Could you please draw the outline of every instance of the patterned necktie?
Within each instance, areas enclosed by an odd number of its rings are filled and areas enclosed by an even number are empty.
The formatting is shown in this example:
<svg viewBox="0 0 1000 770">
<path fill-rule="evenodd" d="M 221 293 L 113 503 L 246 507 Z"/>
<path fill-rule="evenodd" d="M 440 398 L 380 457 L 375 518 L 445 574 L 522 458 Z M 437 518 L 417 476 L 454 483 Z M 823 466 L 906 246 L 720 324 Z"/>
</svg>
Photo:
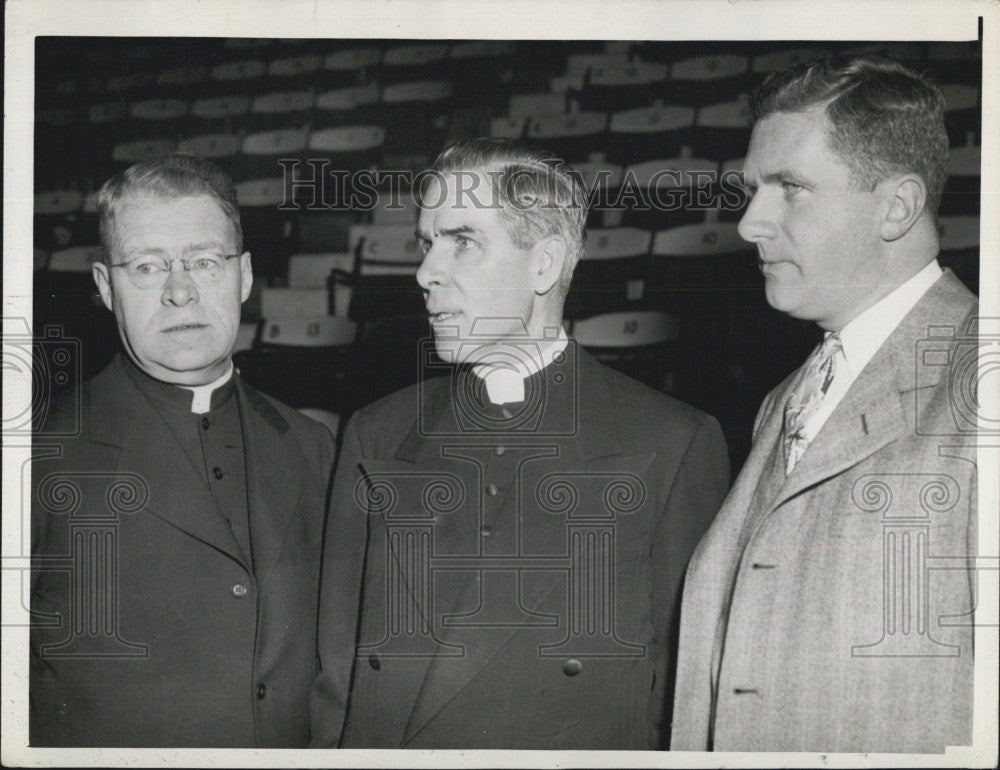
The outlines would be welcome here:
<svg viewBox="0 0 1000 770">
<path fill-rule="evenodd" d="M 805 432 L 805 427 L 808 421 L 818 410 L 834 379 L 836 357 L 842 350 L 842 345 L 838 334 L 831 334 L 817 348 L 806 363 L 804 372 L 798 385 L 789 398 L 784 409 L 783 444 L 786 462 L 786 475 L 790 474 L 804 453 L 810 441 Z"/>
</svg>

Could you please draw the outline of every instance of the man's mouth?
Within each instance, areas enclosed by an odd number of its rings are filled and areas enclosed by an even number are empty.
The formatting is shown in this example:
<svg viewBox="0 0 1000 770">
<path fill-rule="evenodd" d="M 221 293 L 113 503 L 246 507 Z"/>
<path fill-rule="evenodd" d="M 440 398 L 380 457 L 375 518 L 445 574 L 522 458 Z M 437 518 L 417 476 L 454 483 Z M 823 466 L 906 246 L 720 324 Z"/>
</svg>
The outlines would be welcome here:
<svg viewBox="0 0 1000 770">
<path fill-rule="evenodd" d="M 166 333 L 175 332 L 180 332 L 203 329 L 208 327 L 206 324 L 196 323 L 187 323 L 185 324 L 177 324 L 163 329 L 162 331 Z"/>
<path fill-rule="evenodd" d="M 429 313 L 429 316 L 431 323 L 435 324 L 447 322 L 456 318 L 460 315 L 460 311 L 442 311 L 436 312 Z"/>
</svg>

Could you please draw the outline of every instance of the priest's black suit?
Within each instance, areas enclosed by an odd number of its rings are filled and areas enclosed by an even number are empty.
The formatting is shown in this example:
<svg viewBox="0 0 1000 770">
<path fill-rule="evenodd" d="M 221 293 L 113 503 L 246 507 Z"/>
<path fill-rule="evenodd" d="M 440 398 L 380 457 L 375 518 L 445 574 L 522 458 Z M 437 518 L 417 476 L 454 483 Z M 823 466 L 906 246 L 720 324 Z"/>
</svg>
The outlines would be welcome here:
<svg viewBox="0 0 1000 770">
<path fill-rule="evenodd" d="M 653 749 L 663 745 L 673 665 L 670 638 L 681 582 L 690 555 L 716 512 L 728 486 L 728 462 L 721 430 L 712 418 L 601 365 L 570 341 L 568 348 L 539 373 L 527 378 L 525 402 L 501 408 L 488 403 L 482 381 L 465 366 L 394 394 L 358 412 L 347 427 L 335 482 L 325 546 L 319 626 L 320 675 L 312 691 L 312 746 L 419 748 Z"/>
<path fill-rule="evenodd" d="M 326 496 L 333 462 L 333 439 L 325 428 L 250 387 L 235 374 L 228 387 L 229 420 L 235 431 L 218 450 L 225 459 L 200 470 L 178 436 L 189 434 L 196 445 L 220 429 L 215 391 L 209 414 L 190 414 L 191 393 L 151 379 L 120 356 L 81 390 L 54 404 L 44 428 L 34 436 L 32 520 L 33 573 L 29 741 L 35 746 L 236 747 L 303 747 L 309 740 L 308 697 L 316 671 L 315 643 L 317 591 Z M 242 514 L 228 521 L 212 484 L 229 482 L 233 473 L 239 476 L 232 493 L 243 506 Z"/>
</svg>

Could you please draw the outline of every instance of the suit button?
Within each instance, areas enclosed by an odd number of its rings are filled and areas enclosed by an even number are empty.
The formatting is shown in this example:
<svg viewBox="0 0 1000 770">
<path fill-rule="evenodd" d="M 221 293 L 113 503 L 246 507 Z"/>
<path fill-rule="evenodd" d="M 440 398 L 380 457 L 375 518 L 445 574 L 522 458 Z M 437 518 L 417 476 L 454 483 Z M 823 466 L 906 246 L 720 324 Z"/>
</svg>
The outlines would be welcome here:
<svg viewBox="0 0 1000 770">
<path fill-rule="evenodd" d="M 232 585 L 230 590 L 232 595 L 237 598 L 243 598 L 248 593 L 248 589 L 246 585 L 237 583 L 237 584 Z"/>
<path fill-rule="evenodd" d="M 496 446 L 494 449 L 494 454 L 497 456 L 503 456 L 507 449 L 503 446 Z"/>
<path fill-rule="evenodd" d="M 212 469 L 212 473 L 215 479 L 219 480 L 223 478 L 223 472 L 220 467 L 217 466 Z"/>
<path fill-rule="evenodd" d="M 567 659 L 563 665 L 563 671 L 566 676 L 572 677 L 578 675 L 582 670 L 582 661 L 575 659 Z"/>
<path fill-rule="evenodd" d="M 210 422 L 208 417 L 202 417 L 200 424 L 203 429 L 208 430 L 210 426 Z"/>
<path fill-rule="evenodd" d="M 266 697 L 266 687 L 264 683 L 258 683 L 256 690 L 256 695 L 257 699 L 262 700 Z"/>
<path fill-rule="evenodd" d="M 377 671 L 381 670 L 382 665 L 380 657 L 376 654 L 371 654 L 368 659 L 370 665 L 373 670 Z"/>
<path fill-rule="evenodd" d="M 496 496 L 499 492 L 497 485 L 491 483 L 486 486 L 486 491 L 489 496 Z"/>
<path fill-rule="evenodd" d="M 492 532 L 492 528 L 488 525 L 481 526 L 481 535 L 485 537 L 490 536 Z"/>
</svg>

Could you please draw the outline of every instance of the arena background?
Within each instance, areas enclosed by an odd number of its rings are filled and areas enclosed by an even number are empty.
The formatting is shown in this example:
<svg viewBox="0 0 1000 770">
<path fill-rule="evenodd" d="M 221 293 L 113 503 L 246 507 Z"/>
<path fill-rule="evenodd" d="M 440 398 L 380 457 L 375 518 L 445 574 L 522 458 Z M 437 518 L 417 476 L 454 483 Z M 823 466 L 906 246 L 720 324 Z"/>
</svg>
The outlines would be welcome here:
<svg viewBox="0 0 1000 770">
<path fill-rule="evenodd" d="M 741 204 L 719 180 L 740 167 L 748 139 L 745 95 L 769 73 L 822 53 L 850 50 L 888 53 L 932 74 L 945 90 L 952 160 L 940 218 L 942 262 L 978 293 L 982 65 L 980 43 L 505 41 L 37 37 L 35 50 L 34 327 L 37 337 L 48 327 L 80 341 L 79 377 L 92 376 L 120 349 L 115 323 L 96 295 L 89 266 L 100 254 L 93 194 L 110 175 L 143 158 L 179 149 L 212 157 L 237 180 L 246 248 L 254 254 L 255 290 L 245 306 L 236 364 L 249 382 L 337 428 L 351 411 L 422 376 L 421 341 L 429 333 L 414 275 L 419 261 L 412 234 L 416 216 L 407 188 L 383 184 L 376 199 L 356 180 L 353 192 L 329 172 L 420 171 L 449 140 L 483 135 L 518 136 L 559 153 L 590 181 L 602 180 L 590 218 L 587 259 L 579 264 L 567 306 L 569 331 L 607 363 L 716 416 L 723 424 L 736 473 L 749 449 L 752 420 L 764 395 L 802 361 L 821 334 L 816 326 L 787 318 L 767 307 L 753 253 L 736 233 Z M 324 185 L 288 184 L 292 167 L 299 180 L 324 178 Z M 73 379 L 42 384 L 51 388 L 73 386 Z"/>
</svg>

